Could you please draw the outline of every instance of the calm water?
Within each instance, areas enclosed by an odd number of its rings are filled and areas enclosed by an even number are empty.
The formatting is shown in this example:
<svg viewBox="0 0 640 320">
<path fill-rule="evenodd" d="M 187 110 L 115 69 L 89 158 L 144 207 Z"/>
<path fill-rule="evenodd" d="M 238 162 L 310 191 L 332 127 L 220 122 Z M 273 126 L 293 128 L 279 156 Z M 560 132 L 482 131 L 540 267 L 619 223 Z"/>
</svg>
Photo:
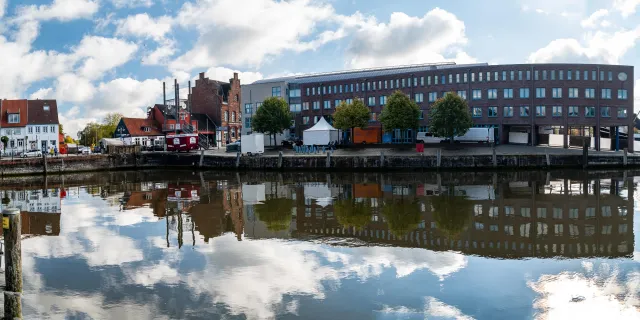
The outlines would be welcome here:
<svg viewBox="0 0 640 320">
<path fill-rule="evenodd" d="M 47 182 L 46 188 L 36 180 L 1 184 L 1 197 L 23 211 L 24 319 L 538 319 L 640 319 L 640 237 L 633 232 L 640 229 L 638 178 L 631 172 L 486 173 L 442 174 L 257 174 L 170 172 L 148 172 L 67 176 L 63 181 Z"/>
</svg>

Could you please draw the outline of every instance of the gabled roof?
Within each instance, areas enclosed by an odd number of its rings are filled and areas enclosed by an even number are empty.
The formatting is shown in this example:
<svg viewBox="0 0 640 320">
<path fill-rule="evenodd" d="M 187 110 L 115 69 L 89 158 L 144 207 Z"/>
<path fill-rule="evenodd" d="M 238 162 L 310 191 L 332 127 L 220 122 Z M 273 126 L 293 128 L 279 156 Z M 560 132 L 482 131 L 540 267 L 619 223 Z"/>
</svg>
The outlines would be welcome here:
<svg viewBox="0 0 640 320">
<path fill-rule="evenodd" d="M 25 127 L 27 123 L 27 117 L 28 111 L 27 102 L 26 98 L 21 100 L 2 100 L 0 107 L 0 127 Z M 19 123 L 8 123 L 8 114 L 20 114 Z"/>
<path fill-rule="evenodd" d="M 338 130 L 336 129 L 330 124 L 326 121 L 324 117 L 320 117 L 320 120 L 312 127 L 306 130 L 305 131 L 305 132 L 310 131 L 334 131 Z"/>
<path fill-rule="evenodd" d="M 130 136 L 156 136 L 163 135 L 157 122 L 154 120 L 138 118 L 123 118 L 121 119 L 124 124 L 129 132 Z M 143 127 L 149 127 L 150 131 L 148 132 L 144 131 Z"/>
<path fill-rule="evenodd" d="M 167 120 L 176 120 L 174 106 L 170 105 L 167 107 L 161 104 L 155 104 L 154 107 L 159 109 L 166 119 Z"/>
<path fill-rule="evenodd" d="M 56 100 L 28 100 L 28 116 L 27 123 L 31 125 L 56 124 L 59 124 L 57 104 Z M 45 106 L 48 106 L 48 110 L 45 109 Z"/>
</svg>

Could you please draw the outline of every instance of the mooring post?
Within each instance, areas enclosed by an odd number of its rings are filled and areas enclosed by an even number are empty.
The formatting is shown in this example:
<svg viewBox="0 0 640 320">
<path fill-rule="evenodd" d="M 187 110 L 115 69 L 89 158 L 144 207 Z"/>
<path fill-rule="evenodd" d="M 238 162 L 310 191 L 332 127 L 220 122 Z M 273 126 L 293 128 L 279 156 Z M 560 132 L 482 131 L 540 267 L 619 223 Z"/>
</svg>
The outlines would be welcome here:
<svg viewBox="0 0 640 320">
<path fill-rule="evenodd" d="M 588 153 L 589 141 L 585 140 L 583 140 L 583 168 L 587 168 L 588 164 Z"/>
<path fill-rule="evenodd" d="M 495 142 L 492 147 L 492 156 L 493 166 L 494 168 L 497 167 L 497 157 L 496 153 Z"/>
<path fill-rule="evenodd" d="M 626 167 L 628 163 L 628 149 L 626 148 L 624 148 L 623 153 L 623 165 Z"/>
<path fill-rule="evenodd" d="M 548 149 L 549 148 L 545 148 L 546 163 L 549 168 L 551 164 L 550 163 L 550 157 Z"/>
<path fill-rule="evenodd" d="M 236 168 L 239 168 L 240 164 L 241 152 L 237 152 L 236 161 Z"/>
<path fill-rule="evenodd" d="M 381 151 L 380 154 L 380 168 L 384 168 L 385 166 L 385 158 L 384 151 Z"/>
<path fill-rule="evenodd" d="M 204 159 L 204 151 L 206 150 L 202 149 L 201 152 L 199 164 L 199 167 L 202 168 Z"/>
<path fill-rule="evenodd" d="M 280 169 L 282 168 L 283 160 L 283 152 L 281 151 L 279 151 L 278 162 L 278 168 Z"/>
<path fill-rule="evenodd" d="M 19 209 L 15 208 L 8 208 L 2 211 L 3 220 L 5 259 L 5 280 L 4 303 L 4 319 L 19 319 L 22 315 L 21 304 L 22 282 L 21 244 L 21 218 Z"/>
<path fill-rule="evenodd" d="M 48 171 L 47 165 L 46 154 L 44 153 L 42 154 L 44 166 L 44 174 L 46 175 Z"/>
<path fill-rule="evenodd" d="M 331 151 L 329 151 L 327 152 L 326 161 L 326 168 L 330 168 L 331 166 Z"/>
<path fill-rule="evenodd" d="M 441 156 L 442 152 L 440 151 L 443 151 L 439 148 L 438 148 L 436 153 L 437 159 L 437 168 L 440 168 L 441 166 Z"/>
</svg>

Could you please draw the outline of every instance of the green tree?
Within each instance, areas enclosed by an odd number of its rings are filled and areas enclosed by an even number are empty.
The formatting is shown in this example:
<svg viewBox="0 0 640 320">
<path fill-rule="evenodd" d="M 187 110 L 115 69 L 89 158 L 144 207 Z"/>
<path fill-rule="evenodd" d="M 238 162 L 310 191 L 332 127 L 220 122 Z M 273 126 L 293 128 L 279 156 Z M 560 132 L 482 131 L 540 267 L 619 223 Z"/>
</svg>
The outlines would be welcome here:
<svg viewBox="0 0 640 320">
<path fill-rule="evenodd" d="M 395 236 L 400 237 L 405 235 L 416 228 L 420 221 L 421 215 L 420 205 L 417 200 L 413 199 L 397 198 L 398 199 L 385 200 L 382 208 L 382 212 L 387 222 L 389 229 Z"/>
<path fill-rule="evenodd" d="M 67 135 L 64 140 L 64 142 L 68 144 L 70 143 L 74 143 L 74 139 L 70 136 Z"/>
<path fill-rule="evenodd" d="M 430 200 L 434 211 L 433 214 L 434 219 L 438 228 L 450 237 L 455 237 L 464 231 L 472 217 L 473 203 L 465 196 L 455 195 L 454 187 L 450 186 L 448 191 L 441 194 L 441 195 L 433 197 Z"/>
<path fill-rule="evenodd" d="M 102 125 L 100 129 L 102 131 L 101 138 L 105 137 L 109 137 L 109 138 L 113 137 L 116 128 L 120 121 L 123 116 L 122 114 L 118 113 L 110 113 L 105 116 L 105 117 L 102 122 Z"/>
<path fill-rule="evenodd" d="M 273 199 L 268 199 L 254 206 L 254 210 L 261 221 L 265 222 L 269 230 L 274 231 L 281 231 L 289 228 L 292 214 L 292 210 L 295 205 L 294 200 L 285 198 L 271 198 Z"/>
<path fill-rule="evenodd" d="M 64 136 L 65 134 L 64 135 L 63 125 L 61 124 L 59 124 L 59 130 L 58 132 Z"/>
<path fill-rule="evenodd" d="M 451 92 L 446 94 L 443 98 L 438 99 L 431 107 L 429 119 L 429 131 L 438 137 L 448 138 L 452 144 L 454 141 L 454 137 L 464 135 L 473 124 L 472 117 L 467 102 L 455 93 Z"/>
<path fill-rule="evenodd" d="M 364 105 L 363 101 L 359 99 L 355 99 L 352 103 L 348 104 L 343 101 L 336 109 L 333 115 L 334 122 L 333 123 L 334 127 L 341 130 L 350 130 L 352 142 L 354 137 L 354 129 L 359 128 L 363 129 L 367 127 L 370 117 L 369 112 L 370 110 Z"/>
<path fill-rule="evenodd" d="M 359 230 L 366 226 L 371 220 L 371 207 L 369 203 L 365 201 L 359 202 L 352 198 L 353 199 L 344 199 L 338 200 L 333 204 L 334 213 L 339 223 L 345 227 L 354 227 Z"/>
<path fill-rule="evenodd" d="M 385 132 L 389 132 L 395 129 L 405 130 L 410 129 L 417 129 L 419 126 L 420 110 L 416 103 L 411 100 L 406 94 L 400 91 L 395 91 L 388 99 L 386 104 L 383 108 L 380 118 L 381 123 Z"/>
<path fill-rule="evenodd" d="M 275 97 L 271 97 L 264 100 L 261 106 L 256 110 L 256 114 L 251 118 L 251 126 L 253 131 L 273 136 L 275 143 L 276 139 L 276 134 L 281 134 L 285 130 L 291 128 L 291 122 L 293 118 L 289 110 L 289 107 L 287 103 L 283 98 Z"/>
</svg>

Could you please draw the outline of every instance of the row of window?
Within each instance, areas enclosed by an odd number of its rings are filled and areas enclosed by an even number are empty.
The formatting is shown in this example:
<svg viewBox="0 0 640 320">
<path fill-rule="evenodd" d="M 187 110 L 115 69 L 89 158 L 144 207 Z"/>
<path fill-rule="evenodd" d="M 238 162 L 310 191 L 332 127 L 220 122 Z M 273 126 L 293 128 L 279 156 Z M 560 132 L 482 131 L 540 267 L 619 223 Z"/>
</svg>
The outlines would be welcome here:
<svg viewBox="0 0 640 320">
<path fill-rule="evenodd" d="M 552 208 L 552 219 L 564 219 L 564 208 Z M 496 206 L 491 206 L 487 208 L 488 216 L 494 218 L 499 217 L 500 208 Z M 546 219 L 547 215 L 548 209 L 544 207 L 536 208 L 535 216 L 538 218 Z M 612 207 L 604 204 L 601 208 L 601 213 L 602 217 L 612 217 Z M 581 211 L 577 208 L 569 208 L 568 213 L 568 219 L 578 219 Z M 516 209 L 512 206 L 504 206 L 504 215 L 508 217 L 512 217 L 516 216 Z M 584 218 L 596 218 L 596 208 L 592 207 L 587 207 L 584 212 L 585 214 Z M 525 207 L 521 207 L 519 216 L 526 218 L 531 218 L 531 208 Z M 474 216 L 483 216 L 483 204 L 475 204 L 473 211 Z M 618 216 L 623 217 L 627 217 L 627 208 L 623 207 L 617 207 Z"/>
<path fill-rule="evenodd" d="M 306 87 L 306 96 L 310 96 L 324 94 L 333 94 L 366 91 L 371 91 L 423 86 L 443 84 L 453 84 L 468 83 L 469 74 L 465 73 L 458 73 L 454 74 L 402 78 L 398 79 L 361 82 L 346 84 L 311 87 Z M 476 74 L 477 76 L 477 82 L 515 81 L 517 76 L 517 81 L 527 80 L 531 80 L 531 70 L 512 70 L 508 71 L 502 71 L 470 73 L 471 83 L 476 82 Z M 570 69 L 566 71 L 566 80 L 574 80 L 597 81 L 597 70 L 572 70 Z M 535 81 L 542 80 L 565 80 L 565 70 L 533 70 L 533 77 Z M 606 74 L 606 80 L 610 82 L 613 81 L 613 72 L 609 70 Z M 600 71 L 599 81 L 605 81 L 605 71 Z M 621 80 L 626 78 L 626 74 L 621 73 Z M 300 96 L 298 91 L 291 95 Z"/>
<path fill-rule="evenodd" d="M 229 120 L 229 112 L 227 111 L 224 112 L 223 121 L 228 122 Z M 236 122 L 236 113 L 235 111 L 231 113 L 231 121 L 229 122 Z"/>
<path fill-rule="evenodd" d="M 30 134 L 37 133 L 56 133 L 56 125 L 46 125 L 42 126 L 28 126 L 26 131 Z M 8 128 L 2 130 L 2 134 L 5 135 L 9 136 L 14 135 L 22 135 L 22 133 L 21 128 Z"/>
<path fill-rule="evenodd" d="M 567 88 L 567 97 L 572 99 L 579 98 L 579 88 Z M 551 88 L 551 98 L 563 98 L 563 88 L 557 87 L 559 88 Z M 505 99 L 514 99 L 514 89 L 509 88 L 507 89 L 502 89 L 502 97 Z M 547 98 L 547 88 L 535 88 L 535 98 Z M 609 100 L 612 99 L 612 89 L 604 88 L 601 91 L 601 99 Z M 584 91 L 584 98 L 591 99 L 596 99 L 595 89 L 591 88 L 586 88 Z M 530 98 L 530 88 L 519 88 L 519 98 L 523 99 Z M 617 89 L 617 99 L 622 100 L 628 100 L 628 93 L 626 89 Z M 498 89 L 487 89 L 487 99 L 498 99 Z M 477 100 L 482 99 L 482 89 L 474 89 L 472 92 L 472 99 Z"/>
<path fill-rule="evenodd" d="M 554 117 L 562 117 L 564 108 L 563 106 L 535 106 L 535 115 L 538 117 L 546 117 L 548 108 L 551 108 L 551 115 Z M 483 112 L 486 108 L 487 116 L 490 117 L 498 117 L 499 108 L 496 106 L 491 106 L 487 107 L 472 107 L 472 116 L 478 118 L 483 117 Z M 584 117 L 596 117 L 596 108 L 593 106 L 582 106 Z M 566 110 L 569 117 L 580 117 L 580 106 L 568 106 Z M 502 117 L 514 117 L 514 106 L 504 106 L 502 109 Z M 612 116 L 612 107 L 606 106 L 604 107 L 600 107 L 600 117 L 609 118 Z M 618 118 L 627 118 L 627 107 L 619 107 L 613 110 L 617 115 Z M 530 115 L 529 106 L 519 106 L 519 115 L 522 117 L 529 117 Z"/>
</svg>

